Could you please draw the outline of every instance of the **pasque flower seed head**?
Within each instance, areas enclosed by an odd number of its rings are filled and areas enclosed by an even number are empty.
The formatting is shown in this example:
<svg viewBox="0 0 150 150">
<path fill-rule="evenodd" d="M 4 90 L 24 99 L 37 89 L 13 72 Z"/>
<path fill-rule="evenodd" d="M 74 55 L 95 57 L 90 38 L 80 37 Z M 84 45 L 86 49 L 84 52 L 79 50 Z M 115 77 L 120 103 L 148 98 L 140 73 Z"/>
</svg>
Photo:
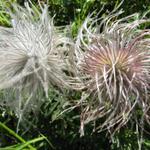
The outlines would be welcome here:
<svg viewBox="0 0 150 150">
<path fill-rule="evenodd" d="M 150 96 L 148 93 L 150 82 L 150 30 L 142 30 L 138 27 L 143 23 L 148 22 L 148 20 L 140 19 L 135 19 L 135 15 L 138 16 L 138 13 L 119 20 L 115 18 L 121 13 L 119 12 L 117 13 L 111 14 L 100 20 L 100 25 L 98 25 L 97 19 L 91 17 L 87 17 L 80 30 L 77 38 L 76 45 L 76 52 L 75 50 L 76 57 L 77 67 L 79 71 L 79 75 L 85 84 L 85 88 L 89 94 L 90 98 L 88 98 L 87 102 L 83 104 L 84 109 L 81 115 L 81 128 L 83 131 L 83 125 L 91 121 L 94 121 L 99 118 L 103 118 L 103 122 L 98 128 L 102 129 L 111 128 L 115 126 L 116 130 L 118 129 L 126 123 L 135 111 L 135 106 L 139 106 L 143 112 L 145 118 L 148 119 L 148 113 L 150 105 L 149 98 L 150 100 Z"/>
<path fill-rule="evenodd" d="M 54 18 L 51 18 L 48 13 L 48 5 L 41 6 L 40 10 L 35 7 L 32 3 L 26 3 L 24 8 L 15 3 L 12 6 L 13 11 L 8 11 L 12 19 L 12 28 L 7 28 L 1 27 L 0 30 L 0 89 L 10 89 L 16 98 L 16 102 L 13 97 L 10 97 L 14 100 L 9 100 L 8 103 L 16 112 L 17 110 L 19 115 L 22 108 L 23 112 L 27 106 L 31 105 L 27 110 L 33 109 L 38 106 L 37 100 L 41 103 L 44 95 L 48 96 L 48 91 L 49 87 L 58 88 L 60 89 L 69 87 L 69 79 L 65 72 L 67 69 L 68 64 L 67 61 L 68 45 L 70 44 L 70 40 L 65 35 L 67 31 L 62 27 L 58 27 L 54 26 L 53 21 Z M 19 99 L 19 108 L 17 103 Z M 46 94 L 39 94 L 43 92 Z M 31 104 L 34 102 L 34 106 Z"/>
</svg>

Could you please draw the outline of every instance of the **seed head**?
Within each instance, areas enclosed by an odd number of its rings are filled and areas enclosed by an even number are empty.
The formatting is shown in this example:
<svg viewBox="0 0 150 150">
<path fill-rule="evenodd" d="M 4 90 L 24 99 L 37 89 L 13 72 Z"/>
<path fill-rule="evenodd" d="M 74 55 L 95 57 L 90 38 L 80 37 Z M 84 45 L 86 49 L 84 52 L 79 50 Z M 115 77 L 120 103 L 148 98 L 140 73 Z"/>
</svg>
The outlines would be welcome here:
<svg viewBox="0 0 150 150">
<path fill-rule="evenodd" d="M 65 35 L 65 31 L 62 27 L 58 27 L 54 26 L 53 22 L 53 18 L 50 17 L 48 13 L 48 6 L 41 6 L 41 10 L 38 10 L 33 4 L 25 3 L 25 8 L 22 7 L 16 4 L 12 4 L 13 11 L 8 11 L 12 19 L 12 28 L 0 28 L 0 85 L 0 89 L 12 89 L 19 92 L 13 92 L 18 98 L 16 99 L 22 99 L 26 98 L 28 99 L 21 103 L 28 103 L 31 98 L 35 96 L 38 97 L 40 92 L 43 90 L 48 97 L 48 91 L 49 87 L 55 87 L 62 88 L 69 87 L 69 81 L 67 76 L 64 71 L 67 70 L 67 62 L 66 64 L 67 55 L 65 55 L 68 50 L 69 39 Z M 20 108 L 24 106 L 21 105 Z M 19 96 L 20 94 L 22 98 Z"/>
<path fill-rule="evenodd" d="M 136 14 L 116 21 L 116 16 L 120 15 L 120 12 L 109 16 L 101 20 L 101 24 L 96 26 L 96 28 L 93 27 L 93 23 L 99 23 L 94 18 L 88 17 L 81 28 L 77 40 L 76 45 L 76 49 L 75 53 L 77 57 L 78 68 L 80 73 L 79 74 L 83 81 L 88 92 L 90 97 L 84 105 L 85 107 L 81 115 L 81 128 L 83 131 L 83 125 L 91 121 L 94 121 L 99 118 L 102 118 L 102 122 L 97 129 L 112 129 L 116 131 L 122 127 L 136 111 L 137 105 L 143 112 L 143 116 L 147 119 L 149 118 L 148 113 L 150 105 L 149 101 L 150 97 L 148 92 L 150 83 L 150 40 L 149 36 L 150 34 L 150 30 L 142 30 L 138 27 L 149 20 L 140 19 L 134 20 Z"/>
</svg>

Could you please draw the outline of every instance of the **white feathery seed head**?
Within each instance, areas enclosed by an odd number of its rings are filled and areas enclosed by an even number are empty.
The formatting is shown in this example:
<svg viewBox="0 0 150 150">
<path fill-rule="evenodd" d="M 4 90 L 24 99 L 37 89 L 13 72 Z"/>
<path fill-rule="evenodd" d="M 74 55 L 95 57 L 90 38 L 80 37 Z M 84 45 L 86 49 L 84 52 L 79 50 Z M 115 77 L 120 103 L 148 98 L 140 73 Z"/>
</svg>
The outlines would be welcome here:
<svg viewBox="0 0 150 150">
<path fill-rule="evenodd" d="M 50 17 L 48 13 L 48 5 L 41 6 L 41 10 L 39 10 L 31 3 L 26 3 L 24 8 L 16 4 L 12 4 L 13 11 L 8 10 L 12 20 L 12 28 L 8 28 L 0 27 L 0 89 L 11 89 L 16 96 L 20 103 L 19 99 L 23 99 L 27 98 L 24 102 L 20 102 L 27 104 L 31 98 L 39 94 L 40 90 L 44 91 L 46 96 L 48 96 L 48 90 L 50 86 L 55 87 L 62 88 L 69 87 L 69 82 L 68 77 L 65 73 L 68 65 L 67 60 L 68 44 L 69 46 L 70 41 L 65 35 L 65 31 L 63 28 L 54 26 L 53 22 L 53 18 Z M 21 103 L 19 109 L 23 107 Z M 11 104 L 11 101 L 7 102 Z M 17 107 L 16 103 L 14 107 Z"/>
</svg>

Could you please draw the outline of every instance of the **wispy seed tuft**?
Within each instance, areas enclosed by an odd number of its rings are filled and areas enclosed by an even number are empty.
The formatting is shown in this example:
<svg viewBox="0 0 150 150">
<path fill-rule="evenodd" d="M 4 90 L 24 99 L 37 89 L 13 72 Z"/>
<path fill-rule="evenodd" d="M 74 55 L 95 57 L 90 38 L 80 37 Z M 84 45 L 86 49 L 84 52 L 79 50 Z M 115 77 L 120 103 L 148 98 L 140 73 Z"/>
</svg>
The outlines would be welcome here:
<svg viewBox="0 0 150 150">
<path fill-rule="evenodd" d="M 85 84 L 85 88 L 89 96 L 85 101 L 81 103 L 83 106 L 83 110 L 81 114 L 81 134 L 83 134 L 84 125 L 91 121 L 95 121 L 100 118 L 101 118 L 100 124 L 98 124 L 96 129 L 101 131 L 107 129 L 110 131 L 114 132 L 118 130 L 129 121 L 131 117 L 136 112 L 138 107 L 143 113 L 143 117 L 149 122 L 150 117 L 148 113 L 150 107 L 150 103 L 149 101 L 150 97 L 149 93 L 150 85 L 150 31 L 149 29 L 145 30 L 140 29 L 140 25 L 144 23 L 148 22 L 148 20 L 142 19 L 134 19 L 139 18 L 138 14 L 134 14 L 125 18 L 120 19 L 116 19 L 121 12 L 111 14 L 105 18 L 97 19 L 90 16 L 86 19 L 81 28 L 78 35 L 76 43 L 76 49 L 75 54 L 77 59 L 76 61 L 79 72 L 78 74 L 84 83 Z M 98 25 L 98 20 L 100 20 L 100 25 Z"/>
</svg>

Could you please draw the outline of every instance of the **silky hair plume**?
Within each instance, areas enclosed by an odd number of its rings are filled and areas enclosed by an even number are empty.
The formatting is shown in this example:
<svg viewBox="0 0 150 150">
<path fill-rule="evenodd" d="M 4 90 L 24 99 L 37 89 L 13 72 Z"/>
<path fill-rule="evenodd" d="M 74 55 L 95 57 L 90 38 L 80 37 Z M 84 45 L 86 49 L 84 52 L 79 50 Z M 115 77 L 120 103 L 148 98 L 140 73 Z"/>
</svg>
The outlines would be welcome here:
<svg viewBox="0 0 150 150">
<path fill-rule="evenodd" d="M 50 17 L 48 13 L 48 6 L 46 5 L 40 6 L 40 9 L 38 9 L 31 3 L 25 3 L 25 7 L 22 7 L 15 3 L 12 3 L 12 10 L 8 10 L 9 15 L 11 16 L 12 22 L 12 27 L 8 28 L 0 27 L 0 89 L 7 91 L 5 95 L 6 95 L 7 105 L 14 109 L 17 114 L 21 114 L 26 110 L 34 109 L 34 107 L 38 107 L 38 104 L 42 102 L 44 95 L 48 98 L 48 91 L 49 87 L 58 88 L 62 90 L 65 88 L 70 88 L 70 81 L 68 77 L 64 71 L 68 70 L 67 56 L 68 50 L 68 45 L 70 44 L 70 40 L 65 35 L 67 31 L 62 27 L 58 27 L 54 26 L 53 22 L 53 18 Z M 11 92 L 13 95 L 9 96 Z"/>
<path fill-rule="evenodd" d="M 93 17 L 93 14 L 88 16 L 81 27 L 78 34 L 76 41 L 75 55 L 76 57 L 76 67 L 78 71 L 78 76 L 84 84 L 84 96 L 85 98 L 81 100 L 82 111 L 81 116 L 81 135 L 84 135 L 84 125 L 92 121 L 96 122 L 95 123 L 95 130 L 101 131 L 106 130 L 111 133 L 115 133 L 131 119 L 133 118 L 137 120 L 135 115 L 138 109 L 142 112 L 141 119 L 140 121 L 144 122 L 146 120 L 149 124 L 150 118 L 150 96 L 149 92 L 150 86 L 150 30 L 148 29 L 140 29 L 141 26 L 150 21 L 143 18 L 145 17 L 140 18 L 139 14 L 134 14 L 121 19 L 117 19 L 122 12 L 123 11 L 118 11 L 112 13 L 107 16 L 105 15 L 101 18 Z"/>
</svg>

